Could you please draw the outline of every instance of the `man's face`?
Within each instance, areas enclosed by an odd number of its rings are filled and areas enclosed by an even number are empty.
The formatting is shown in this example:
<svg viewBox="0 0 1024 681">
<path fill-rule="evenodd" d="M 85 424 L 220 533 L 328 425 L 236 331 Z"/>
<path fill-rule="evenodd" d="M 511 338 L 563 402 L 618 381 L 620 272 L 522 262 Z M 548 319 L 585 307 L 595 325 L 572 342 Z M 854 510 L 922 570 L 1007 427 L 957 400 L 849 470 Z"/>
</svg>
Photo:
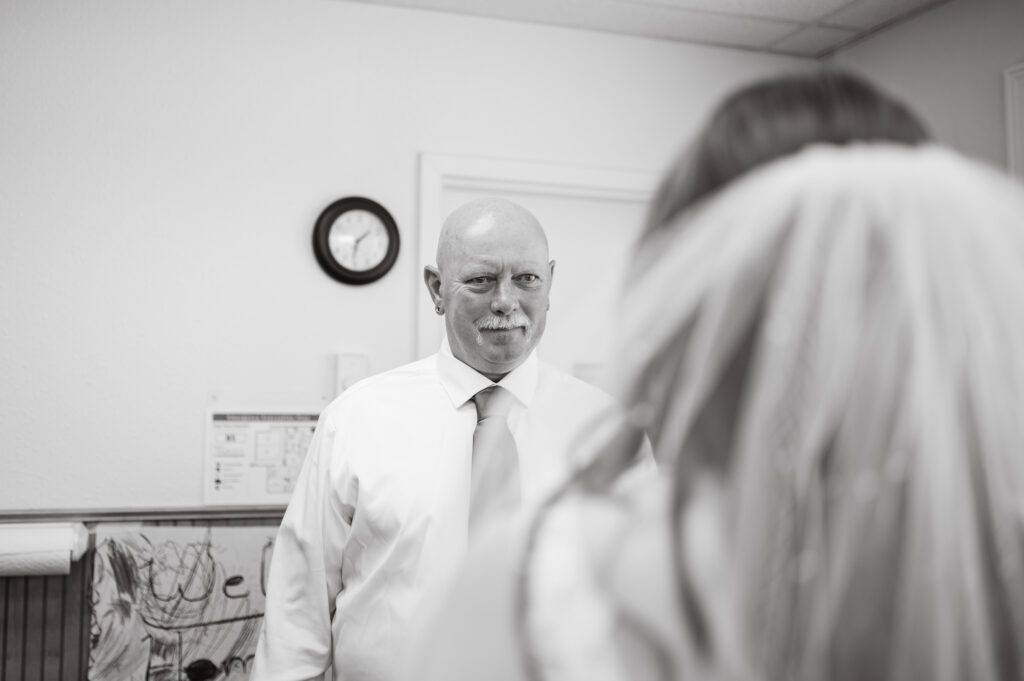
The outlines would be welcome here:
<svg viewBox="0 0 1024 681">
<path fill-rule="evenodd" d="M 554 263 L 547 260 L 547 245 L 539 228 L 522 228 L 507 219 L 485 216 L 453 239 L 440 266 L 437 290 L 444 308 L 447 334 L 454 356 L 495 381 L 521 364 L 540 340 L 544 330 Z"/>
</svg>

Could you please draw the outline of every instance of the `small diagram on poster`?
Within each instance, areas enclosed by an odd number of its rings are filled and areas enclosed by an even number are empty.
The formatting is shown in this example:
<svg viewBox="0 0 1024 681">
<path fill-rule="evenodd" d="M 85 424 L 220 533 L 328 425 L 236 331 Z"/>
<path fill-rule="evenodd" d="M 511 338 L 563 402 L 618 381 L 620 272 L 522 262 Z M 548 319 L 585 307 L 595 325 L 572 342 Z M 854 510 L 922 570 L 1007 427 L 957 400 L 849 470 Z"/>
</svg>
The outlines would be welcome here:
<svg viewBox="0 0 1024 681">
<path fill-rule="evenodd" d="M 204 501 L 208 504 L 231 505 L 261 505 L 286 504 L 290 497 L 311 442 L 319 414 L 312 410 L 275 411 L 271 412 L 218 409 L 209 411 L 207 426 L 207 444 L 204 468 Z"/>
</svg>

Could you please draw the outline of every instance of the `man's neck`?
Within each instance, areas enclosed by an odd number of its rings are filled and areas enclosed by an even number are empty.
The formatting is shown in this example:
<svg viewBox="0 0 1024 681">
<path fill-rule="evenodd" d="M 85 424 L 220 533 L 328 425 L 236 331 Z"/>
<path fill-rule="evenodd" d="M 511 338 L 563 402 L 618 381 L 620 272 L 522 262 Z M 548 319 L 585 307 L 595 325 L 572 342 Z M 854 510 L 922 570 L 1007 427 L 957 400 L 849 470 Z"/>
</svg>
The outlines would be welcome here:
<svg viewBox="0 0 1024 681">
<path fill-rule="evenodd" d="M 453 348 L 452 354 L 456 359 L 472 369 L 492 382 L 497 383 L 517 368 L 521 366 L 522 362 L 504 372 L 489 372 L 474 366 L 458 355 Z"/>
<path fill-rule="evenodd" d="M 512 372 L 498 373 L 487 373 L 477 370 L 480 374 L 484 376 L 490 380 L 494 383 L 499 383 L 507 374 Z"/>
</svg>

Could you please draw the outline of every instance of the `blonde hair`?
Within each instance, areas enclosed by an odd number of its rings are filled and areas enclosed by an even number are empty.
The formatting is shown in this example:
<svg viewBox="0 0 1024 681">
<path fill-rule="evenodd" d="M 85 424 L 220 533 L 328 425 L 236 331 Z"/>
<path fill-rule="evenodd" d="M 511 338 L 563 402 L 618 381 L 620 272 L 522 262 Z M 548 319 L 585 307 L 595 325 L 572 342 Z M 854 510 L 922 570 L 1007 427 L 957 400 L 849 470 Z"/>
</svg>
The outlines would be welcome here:
<svg viewBox="0 0 1024 681">
<path fill-rule="evenodd" d="M 673 538 L 678 538 L 688 483 L 695 471 L 717 471 L 730 489 L 729 516 L 735 545 L 745 667 L 766 679 L 1012 679 L 1024 674 L 1024 269 L 1024 190 L 1007 178 L 941 149 L 856 145 L 844 149 L 816 147 L 752 173 L 691 214 L 687 213 L 646 241 L 621 306 L 621 389 L 631 405 L 652 413 L 649 433 L 660 461 L 675 462 L 676 498 Z M 713 638 L 704 648 L 715 655 Z"/>
</svg>

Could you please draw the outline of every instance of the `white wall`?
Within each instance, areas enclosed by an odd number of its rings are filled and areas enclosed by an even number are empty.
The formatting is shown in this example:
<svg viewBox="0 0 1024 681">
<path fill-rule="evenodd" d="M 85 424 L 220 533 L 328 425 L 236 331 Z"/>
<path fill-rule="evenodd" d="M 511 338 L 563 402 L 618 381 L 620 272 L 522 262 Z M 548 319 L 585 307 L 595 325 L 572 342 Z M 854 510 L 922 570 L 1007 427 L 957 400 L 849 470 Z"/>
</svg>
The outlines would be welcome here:
<svg viewBox="0 0 1024 681">
<path fill-rule="evenodd" d="M 428 305 L 416 259 L 417 156 L 432 151 L 659 170 L 723 92 L 756 75 L 807 65 L 802 60 L 441 14 L 316 0 L 3 0 L 0 17 L 0 509 L 184 507 L 200 504 L 205 411 L 210 393 L 324 395 L 333 391 L 332 353 L 342 349 L 368 353 L 375 372 L 413 359 L 415 305 Z M 387 278 L 368 287 L 346 288 L 320 273 L 309 245 L 313 221 L 330 200 L 353 194 L 373 197 L 392 210 L 405 240 L 396 268 Z"/>
<path fill-rule="evenodd" d="M 928 122 L 936 138 L 967 154 L 1006 168 L 1006 144 L 1003 87 L 1003 70 L 1024 60 L 1024 3 L 1020 0 L 953 0 L 908 21 L 882 32 L 839 53 L 833 59 L 834 63 L 859 71 L 903 99 Z"/>
</svg>

